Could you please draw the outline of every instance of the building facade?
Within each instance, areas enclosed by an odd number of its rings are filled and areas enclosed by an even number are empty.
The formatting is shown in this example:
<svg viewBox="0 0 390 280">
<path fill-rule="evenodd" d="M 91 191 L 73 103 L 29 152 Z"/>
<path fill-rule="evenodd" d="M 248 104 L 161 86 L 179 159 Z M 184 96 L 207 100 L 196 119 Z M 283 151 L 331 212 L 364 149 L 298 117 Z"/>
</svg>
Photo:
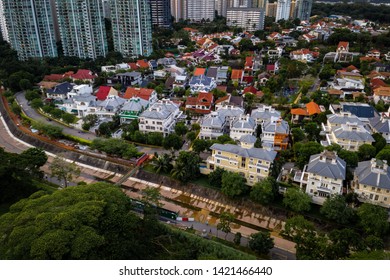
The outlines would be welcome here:
<svg viewBox="0 0 390 280">
<path fill-rule="evenodd" d="M 176 124 L 179 120 L 183 113 L 182 112 L 177 104 L 167 99 L 163 99 L 158 101 L 151 106 L 139 116 L 139 130 L 146 133 L 151 132 L 157 132 L 161 133 L 166 136 L 174 132 L 174 128 Z"/>
<path fill-rule="evenodd" d="M 188 0 L 170 0 L 171 2 L 171 15 L 175 18 L 175 22 L 179 22 L 180 19 L 185 19 L 187 18 L 186 14 L 187 16 L 186 7 L 187 9 L 186 1 Z"/>
<path fill-rule="evenodd" d="M 215 14 L 215 0 L 186 0 L 186 5 L 187 3 L 186 9 L 187 13 L 186 15 L 186 19 L 190 19 L 192 21 L 199 22 L 203 20 L 210 20 L 210 21 L 214 20 Z"/>
<path fill-rule="evenodd" d="M 246 179 L 248 185 L 252 186 L 256 183 L 268 177 L 271 172 L 271 168 L 277 154 L 275 151 L 269 151 L 258 148 L 246 148 L 242 146 L 227 144 L 213 144 L 210 149 L 212 150 L 212 154 L 207 160 L 207 168 L 201 168 L 201 172 L 204 174 L 208 174 L 214 171 L 218 167 L 231 172 L 238 173 Z"/>
<path fill-rule="evenodd" d="M 354 174 L 354 179 L 352 183 L 352 188 L 355 193 L 358 194 L 358 199 L 363 202 L 379 205 L 383 207 L 390 208 L 390 168 L 386 160 L 382 161 L 374 158 L 370 161 L 359 162 Z"/>
<path fill-rule="evenodd" d="M 24 60 L 30 58 L 57 57 L 57 49 L 55 36 L 53 11 L 49 0 L 37 0 L 33 1 L 29 0 L 2 0 L 4 14 L 6 27 L 8 34 L 8 38 L 12 48 L 17 51 L 19 59 Z"/>
<path fill-rule="evenodd" d="M 150 5 L 148 0 L 111 0 L 111 11 L 112 27 L 114 47 L 115 51 L 122 53 L 122 55 L 126 57 L 149 56 L 152 52 L 152 25 L 150 9 Z"/>
<path fill-rule="evenodd" d="M 170 28 L 172 24 L 171 19 L 171 0 L 149 0 L 151 9 L 152 25 L 154 26 L 166 28 Z"/>
<path fill-rule="evenodd" d="M 338 157 L 336 152 L 325 151 L 320 154 L 310 156 L 309 164 L 305 166 L 303 172 L 296 174 L 301 184 L 300 185 L 303 190 L 311 197 L 314 203 L 322 205 L 329 196 L 336 195 L 341 195 L 343 192 L 343 184 L 346 177 L 346 162 Z"/>
<path fill-rule="evenodd" d="M 278 0 L 277 5 L 276 17 L 275 21 L 277 22 L 282 19 L 288 20 L 290 15 L 290 12 L 291 0 Z"/>
<path fill-rule="evenodd" d="M 108 51 L 106 32 L 105 28 L 103 2 L 100 0 L 56 0 L 56 8 L 59 28 L 62 45 L 65 56 L 73 56 L 85 59 L 88 58 L 95 59 L 98 57 L 105 57 Z"/>
<path fill-rule="evenodd" d="M 301 20 L 308 21 L 310 18 L 312 8 L 313 0 L 296 0 L 296 8 L 295 6 L 296 12 L 295 17 L 300 19 Z"/>
<path fill-rule="evenodd" d="M 264 9 L 256 8 L 227 8 L 227 26 L 233 26 L 242 27 L 246 31 L 252 32 L 258 30 L 264 30 L 265 11 Z"/>
<path fill-rule="evenodd" d="M 266 8 L 266 16 L 271 17 L 276 17 L 277 9 L 277 2 L 271 3 L 268 2 Z"/>
<path fill-rule="evenodd" d="M 3 0 L 0 0 L 0 26 L 1 36 L 3 40 L 9 42 L 8 28 L 7 27 L 5 18 L 4 9 Z"/>
</svg>

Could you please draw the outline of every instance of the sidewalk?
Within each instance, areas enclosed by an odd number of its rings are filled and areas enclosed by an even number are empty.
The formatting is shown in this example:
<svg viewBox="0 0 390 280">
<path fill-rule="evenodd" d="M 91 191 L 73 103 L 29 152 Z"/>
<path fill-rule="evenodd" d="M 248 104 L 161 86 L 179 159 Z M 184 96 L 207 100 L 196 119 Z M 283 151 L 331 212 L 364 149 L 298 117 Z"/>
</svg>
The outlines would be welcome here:
<svg viewBox="0 0 390 280">
<path fill-rule="evenodd" d="M 219 214 L 226 211 L 231 212 L 239 220 L 271 231 L 271 235 L 274 239 L 276 247 L 289 252 L 295 254 L 295 243 L 280 237 L 279 233 L 284 227 L 284 222 L 267 216 L 256 213 L 251 213 L 247 211 L 233 207 L 234 206 L 219 203 L 207 198 L 197 196 L 174 189 L 145 181 L 131 177 L 122 184 L 125 186 L 133 188 L 141 191 L 147 187 L 154 187 L 160 189 L 160 195 L 167 200 L 163 200 L 164 208 L 177 212 L 183 217 L 193 217 L 196 222 L 203 224 L 204 228 L 208 226 L 215 226 L 219 223 L 219 219 L 211 215 L 210 212 L 218 213 Z M 232 233 L 240 232 L 243 236 L 248 237 L 253 233 L 259 232 L 257 230 L 241 225 L 232 223 Z M 173 200 L 181 202 L 185 204 L 193 206 L 193 209 L 189 209 L 169 201 L 169 200 Z M 140 193 L 125 191 L 131 198 L 140 198 Z"/>
</svg>

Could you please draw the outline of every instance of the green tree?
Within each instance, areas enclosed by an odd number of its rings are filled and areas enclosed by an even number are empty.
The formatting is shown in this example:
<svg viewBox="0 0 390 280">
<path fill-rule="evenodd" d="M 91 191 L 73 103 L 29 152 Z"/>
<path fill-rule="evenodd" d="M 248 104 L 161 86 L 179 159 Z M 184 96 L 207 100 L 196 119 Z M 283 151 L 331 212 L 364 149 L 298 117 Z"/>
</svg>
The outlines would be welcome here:
<svg viewBox="0 0 390 280">
<path fill-rule="evenodd" d="M 325 236 L 319 235 L 316 231 L 313 223 L 308 221 L 302 216 L 298 215 L 291 218 L 286 221 L 285 228 L 283 233 L 291 238 L 296 244 L 296 251 L 297 259 L 311 259 L 315 260 L 320 259 L 326 259 L 326 249 L 329 245 L 328 241 Z"/>
<path fill-rule="evenodd" d="M 283 204 L 287 207 L 298 213 L 303 212 L 309 211 L 310 207 L 311 199 L 309 195 L 296 188 L 288 188 L 283 199 Z"/>
<path fill-rule="evenodd" d="M 163 137 L 162 133 L 155 132 L 151 132 L 147 134 L 147 142 L 148 144 L 157 146 L 161 146 L 164 138 Z"/>
<path fill-rule="evenodd" d="M 193 151 L 194 151 L 199 154 L 199 153 L 204 151 L 209 148 L 208 141 L 203 139 L 195 139 L 192 146 Z"/>
<path fill-rule="evenodd" d="M 360 219 L 360 225 L 367 235 L 374 235 L 380 237 L 384 236 L 389 230 L 388 215 L 387 210 L 379 206 L 366 203 L 358 207 L 357 213 Z"/>
<path fill-rule="evenodd" d="M 139 218 L 130 212 L 131 206 L 127 197 L 117 188 L 111 185 L 102 183 L 79 187 L 70 187 L 62 191 L 58 191 L 48 195 L 41 191 L 15 204 L 10 212 L 0 217 L 0 233 L 3 238 L 0 241 L 0 259 L 6 259 L 107 259 L 121 259 L 138 258 L 143 249 L 139 244 L 141 239 L 137 225 Z"/>
<path fill-rule="evenodd" d="M 76 116 L 72 114 L 66 113 L 65 112 L 62 116 L 62 119 L 65 123 L 70 124 L 75 122 L 76 120 Z"/>
<path fill-rule="evenodd" d="M 300 169 L 303 169 L 304 165 L 308 163 L 309 160 L 311 155 L 317 154 L 323 151 L 323 149 L 324 149 L 322 145 L 316 142 L 309 142 L 305 143 L 297 142 L 299 143 L 295 143 L 293 147 L 296 158 L 296 160 L 297 164 Z"/>
<path fill-rule="evenodd" d="M 20 153 L 20 157 L 23 162 L 24 169 L 33 177 L 42 177 L 42 173 L 39 169 L 46 163 L 48 158 L 46 154 L 43 149 L 37 148 L 30 148 Z"/>
<path fill-rule="evenodd" d="M 320 210 L 321 214 L 322 214 L 329 219 L 341 224 L 347 224 L 351 222 L 354 218 L 356 214 L 354 210 L 348 206 L 344 197 L 340 195 L 338 195 L 327 198 Z"/>
<path fill-rule="evenodd" d="M 143 192 L 141 200 L 142 202 L 150 207 L 156 206 L 158 207 L 162 207 L 163 205 L 164 204 L 160 202 L 160 191 L 158 188 L 152 187 L 148 187 L 144 189 Z"/>
<path fill-rule="evenodd" d="M 21 108 L 20 107 L 17 103 L 16 101 L 13 101 L 11 105 L 11 109 L 14 114 L 20 116 L 22 112 Z"/>
<path fill-rule="evenodd" d="M 200 157 L 196 153 L 192 152 L 181 151 L 175 162 L 174 168 L 172 169 L 171 173 L 173 177 L 183 182 L 187 182 L 194 179 L 198 177 L 200 172 L 199 169 L 199 164 L 201 161 Z"/>
<path fill-rule="evenodd" d="M 51 110 L 50 114 L 51 114 L 53 118 L 57 119 L 61 119 L 63 114 L 65 114 L 63 113 L 65 112 L 60 109 L 56 108 L 52 110 Z"/>
<path fill-rule="evenodd" d="M 310 122 L 304 125 L 304 130 L 307 135 L 308 140 L 311 141 L 318 141 L 320 136 L 320 134 L 319 136 L 321 130 L 318 124 L 314 122 Z"/>
<path fill-rule="evenodd" d="M 245 180 L 240 174 L 227 171 L 223 173 L 221 183 L 221 192 L 226 195 L 233 198 L 234 197 L 241 195 L 247 189 L 245 184 Z"/>
<path fill-rule="evenodd" d="M 183 143 L 182 137 L 174 133 L 172 133 L 165 137 L 162 144 L 164 148 L 165 149 L 169 149 L 174 148 L 172 149 L 178 150 L 182 147 Z"/>
<path fill-rule="evenodd" d="M 209 183 L 212 187 L 222 188 L 222 177 L 225 172 L 226 172 L 225 170 L 219 167 L 218 166 L 215 170 L 208 175 Z"/>
<path fill-rule="evenodd" d="M 338 152 L 338 156 L 346 162 L 347 166 L 347 167 L 352 168 L 356 167 L 358 164 L 359 159 L 358 156 L 357 152 L 349 151 L 342 149 Z"/>
<path fill-rule="evenodd" d="M 162 173 L 160 172 L 168 173 L 171 171 L 173 166 L 172 167 L 171 161 L 172 159 L 170 155 L 165 153 L 160 155 L 155 154 L 155 155 L 152 162 L 157 173 Z"/>
<path fill-rule="evenodd" d="M 40 99 L 42 98 L 36 98 L 34 99 L 30 102 L 30 106 L 34 109 L 38 109 L 44 106 L 44 104 L 42 100 Z"/>
<path fill-rule="evenodd" d="M 217 225 L 217 230 L 220 230 L 224 232 L 225 234 L 225 240 L 227 236 L 231 231 L 231 224 L 234 220 L 234 215 L 229 212 L 224 212 L 222 213 L 221 213 L 219 218 L 220 220 L 218 224 Z"/>
<path fill-rule="evenodd" d="M 32 85 L 30 81 L 27 79 L 21 79 L 19 82 L 19 87 L 23 90 L 25 90 L 32 89 Z"/>
<path fill-rule="evenodd" d="M 294 143 L 297 143 L 303 141 L 305 139 L 305 135 L 302 129 L 298 128 L 292 128 L 291 131 L 292 136 Z"/>
<path fill-rule="evenodd" d="M 57 178 L 59 180 L 64 182 L 64 188 L 67 188 L 69 183 L 74 177 L 78 177 L 81 173 L 81 169 L 77 166 L 75 162 L 71 162 L 71 163 L 67 162 L 64 158 L 56 156 L 53 160 L 49 168 L 52 176 Z"/>
<path fill-rule="evenodd" d="M 242 236 L 240 232 L 237 232 L 234 237 L 234 240 L 233 241 L 235 245 L 239 246 L 241 244 L 241 240 Z"/>
<path fill-rule="evenodd" d="M 275 179 L 271 177 L 269 177 L 265 179 L 256 183 L 255 184 L 252 188 L 250 194 L 251 199 L 261 204 L 267 204 L 273 201 L 275 192 L 274 187 L 275 183 Z"/>
<path fill-rule="evenodd" d="M 257 232 L 259 233 L 251 234 L 250 236 L 249 243 L 248 241 L 249 248 L 259 254 L 268 254 L 270 249 L 274 248 L 274 242 L 270 235 L 270 232 Z"/>
<path fill-rule="evenodd" d="M 375 139 L 375 143 L 372 145 L 374 146 L 376 150 L 376 154 L 377 154 L 384 148 L 385 148 L 387 143 L 385 138 L 379 133 L 376 133 L 371 136 Z"/>
<path fill-rule="evenodd" d="M 185 135 L 188 131 L 188 129 L 184 122 L 178 122 L 175 127 L 175 132 L 176 134 L 181 136 Z"/>
<path fill-rule="evenodd" d="M 25 96 L 26 100 L 31 101 L 35 99 L 39 99 L 41 98 L 41 94 L 38 91 L 34 90 L 28 90 L 27 92 L 26 90 Z"/>
<path fill-rule="evenodd" d="M 107 137 L 111 137 L 111 133 L 112 134 L 110 126 L 108 122 L 104 122 L 99 125 L 98 131 L 98 135 L 100 136 Z"/>
<path fill-rule="evenodd" d="M 376 148 L 373 146 L 369 144 L 364 144 L 360 146 L 358 150 L 358 156 L 360 161 L 365 161 L 375 157 L 376 153 Z"/>
<path fill-rule="evenodd" d="M 196 134 L 194 131 L 191 131 L 187 133 L 186 136 L 187 139 L 192 142 L 195 140 L 197 135 Z"/>
<path fill-rule="evenodd" d="M 377 159 L 382 160 L 386 160 L 389 164 L 390 162 L 390 146 L 387 146 L 379 152 L 376 156 Z"/>
</svg>

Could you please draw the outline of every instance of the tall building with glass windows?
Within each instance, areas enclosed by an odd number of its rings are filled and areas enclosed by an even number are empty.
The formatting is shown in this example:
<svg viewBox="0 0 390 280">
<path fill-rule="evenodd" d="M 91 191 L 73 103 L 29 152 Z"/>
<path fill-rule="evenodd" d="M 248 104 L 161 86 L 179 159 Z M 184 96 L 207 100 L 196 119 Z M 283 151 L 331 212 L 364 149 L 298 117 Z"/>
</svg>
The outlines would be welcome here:
<svg viewBox="0 0 390 280">
<path fill-rule="evenodd" d="M 149 56 L 152 52 L 152 24 L 149 0 L 111 0 L 111 13 L 112 27 L 114 47 L 115 51 L 122 53 L 122 55 L 126 57 Z"/>
<path fill-rule="evenodd" d="M 57 50 L 53 19 L 53 11 L 49 0 L 1 0 L 3 8 L 6 28 L 8 35 L 9 42 L 12 48 L 17 51 L 19 59 L 24 60 L 30 58 L 57 57 Z"/>
<path fill-rule="evenodd" d="M 149 0 L 150 2 L 151 10 L 152 22 L 153 26 L 161 27 L 166 28 L 170 28 L 172 24 L 171 15 L 171 0 Z"/>
<path fill-rule="evenodd" d="M 295 6 L 296 12 L 295 17 L 300 19 L 301 20 L 308 21 L 310 18 L 312 8 L 313 0 L 297 0 L 296 3 L 296 8 Z"/>
<path fill-rule="evenodd" d="M 0 26 L 1 36 L 3 40 L 8 42 L 9 41 L 8 30 L 6 23 L 4 12 L 3 0 L 0 0 Z"/>
<path fill-rule="evenodd" d="M 66 56 L 73 56 L 85 59 L 86 58 L 96 59 L 98 57 L 105 57 L 108 51 L 106 33 L 105 28 L 103 4 L 102 0 L 55 0 L 57 13 L 59 30 L 64 54 Z"/>
<path fill-rule="evenodd" d="M 276 19 L 275 21 L 277 22 L 282 19 L 288 20 L 290 15 L 290 12 L 291 0 L 278 0 L 277 4 Z"/>
</svg>

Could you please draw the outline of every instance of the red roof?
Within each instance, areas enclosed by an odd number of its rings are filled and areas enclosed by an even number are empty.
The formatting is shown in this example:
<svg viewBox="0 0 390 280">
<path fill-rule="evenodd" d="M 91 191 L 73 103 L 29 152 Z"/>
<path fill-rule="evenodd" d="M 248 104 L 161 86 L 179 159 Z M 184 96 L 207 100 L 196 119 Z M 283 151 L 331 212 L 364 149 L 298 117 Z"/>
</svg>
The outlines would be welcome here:
<svg viewBox="0 0 390 280">
<path fill-rule="evenodd" d="M 145 60 L 138 60 L 137 62 L 137 66 L 139 66 L 141 68 L 149 68 L 149 65 L 147 61 Z"/>
<path fill-rule="evenodd" d="M 245 68 L 252 68 L 253 66 L 253 57 L 246 57 Z"/>
<path fill-rule="evenodd" d="M 200 92 L 197 98 L 198 100 L 198 102 L 211 104 L 212 103 L 214 98 L 212 93 L 210 92 Z"/>
<path fill-rule="evenodd" d="M 132 70 L 137 70 L 139 68 L 136 63 L 128 63 L 128 64 Z"/>
<path fill-rule="evenodd" d="M 96 94 L 97 99 L 102 101 L 106 100 L 107 97 L 111 89 L 111 87 L 107 86 L 100 86 L 98 92 Z"/>
<path fill-rule="evenodd" d="M 305 105 L 306 106 L 305 110 L 304 108 L 299 108 L 291 109 L 291 114 L 294 115 L 312 116 L 312 115 L 321 113 L 321 111 L 319 107 L 314 101 L 310 102 Z"/>
<path fill-rule="evenodd" d="M 230 95 L 226 95 L 226 96 L 218 98 L 215 103 L 216 104 L 218 104 L 224 101 L 229 101 L 230 99 Z"/>
<path fill-rule="evenodd" d="M 342 47 L 345 49 L 347 49 L 349 46 L 349 42 L 344 41 L 340 41 L 337 48 L 338 49 Z"/>
<path fill-rule="evenodd" d="M 233 69 L 232 72 L 231 79 L 237 79 L 241 80 L 243 76 L 243 70 L 241 70 Z"/>
<path fill-rule="evenodd" d="M 138 88 L 128 87 L 123 97 L 123 98 L 128 99 L 132 98 L 133 97 L 138 97 L 143 99 L 147 101 L 149 101 L 149 100 L 151 96 L 154 91 L 154 89 L 140 88 Z"/>
<path fill-rule="evenodd" d="M 321 113 L 321 111 L 319 107 L 319 105 L 312 101 L 308 103 L 307 102 L 306 107 L 308 112 L 310 116 L 312 115 Z"/>
<path fill-rule="evenodd" d="M 275 65 L 273 64 L 269 64 L 266 66 L 266 70 L 269 71 L 275 71 Z"/>
<path fill-rule="evenodd" d="M 72 78 L 76 80 L 92 80 L 96 78 L 96 76 L 92 74 L 93 73 L 89 70 L 85 69 L 79 69 L 76 74 L 71 75 Z"/>
<path fill-rule="evenodd" d="M 243 92 L 245 95 L 245 93 L 249 93 L 256 94 L 258 90 L 254 87 L 252 86 L 248 86 L 250 87 L 246 87 Z"/>
<path fill-rule="evenodd" d="M 206 69 L 204 68 L 196 68 L 194 72 L 194 76 L 196 76 L 205 75 Z"/>
<path fill-rule="evenodd" d="M 372 88 L 374 89 L 380 87 L 384 87 L 388 86 L 383 80 L 375 78 L 376 79 L 372 79 L 370 82 Z"/>
<path fill-rule="evenodd" d="M 254 77 L 252 76 L 244 76 L 243 79 L 244 82 L 248 83 L 252 83 L 254 79 Z"/>
<path fill-rule="evenodd" d="M 44 76 L 43 80 L 46 81 L 60 81 L 65 78 L 64 77 L 62 74 L 52 74 Z"/>
</svg>

